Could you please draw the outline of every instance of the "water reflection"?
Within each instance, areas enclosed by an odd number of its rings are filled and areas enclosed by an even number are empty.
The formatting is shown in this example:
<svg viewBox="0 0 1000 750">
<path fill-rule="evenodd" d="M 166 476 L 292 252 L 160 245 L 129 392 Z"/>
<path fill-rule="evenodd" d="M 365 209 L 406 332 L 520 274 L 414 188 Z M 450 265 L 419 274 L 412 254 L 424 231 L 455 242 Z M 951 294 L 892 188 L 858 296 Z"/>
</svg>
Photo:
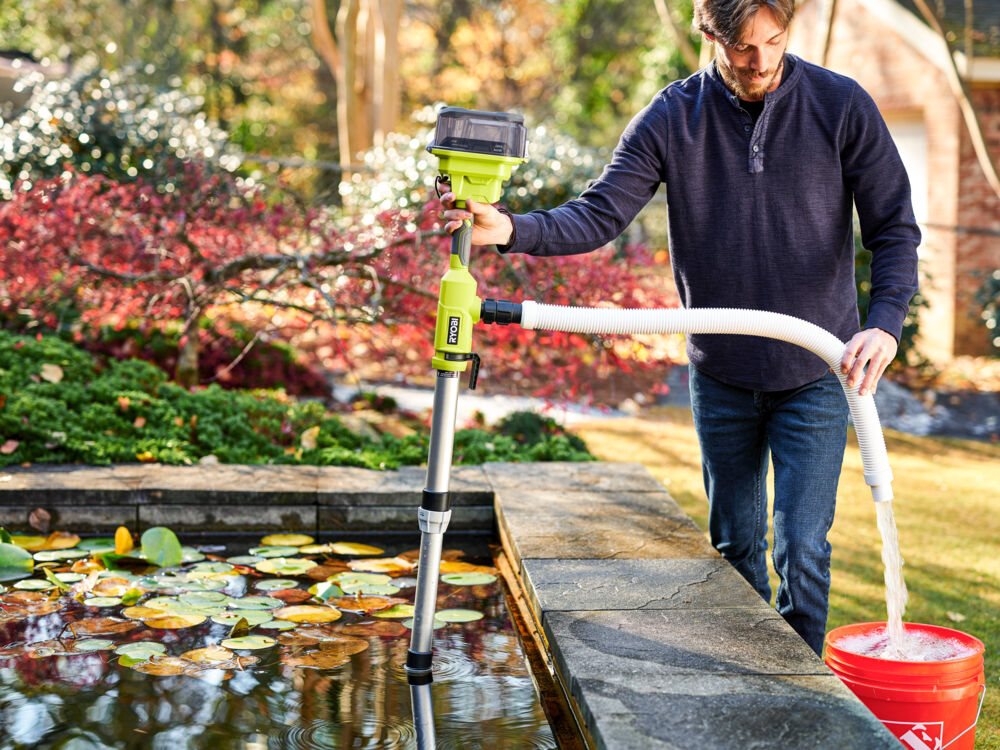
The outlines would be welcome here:
<svg viewBox="0 0 1000 750">
<path fill-rule="evenodd" d="M 448 625 L 435 631 L 434 681 L 419 690 L 418 702 L 431 726 L 416 727 L 412 708 L 415 698 L 404 669 L 410 631 L 383 626 L 366 637 L 368 648 L 334 669 L 305 668 L 284 663 L 297 647 L 284 645 L 254 654 L 260 661 L 243 669 L 204 669 L 195 675 L 153 676 L 125 667 L 111 650 L 34 658 L 18 645 L 57 639 L 67 619 L 94 615 L 79 608 L 0 624 L 0 684 L 0 750 L 116 748 L 302 750 L 309 748 L 422 748 L 417 739 L 432 730 L 437 748 L 556 748 L 507 613 L 499 583 L 484 586 L 442 586 L 437 608 L 469 608 L 485 613 L 481 621 Z M 209 621 L 190 629 L 153 632 L 172 656 L 226 639 L 229 628 Z M 358 638 L 374 618 L 350 614 L 331 626 Z M 151 637 L 146 628 L 110 637 L 119 643 Z M 244 580 L 234 580 L 225 592 L 236 595 L 247 587 Z M 398 594 L 412 598 L 412 587 Z"/>
</svg>

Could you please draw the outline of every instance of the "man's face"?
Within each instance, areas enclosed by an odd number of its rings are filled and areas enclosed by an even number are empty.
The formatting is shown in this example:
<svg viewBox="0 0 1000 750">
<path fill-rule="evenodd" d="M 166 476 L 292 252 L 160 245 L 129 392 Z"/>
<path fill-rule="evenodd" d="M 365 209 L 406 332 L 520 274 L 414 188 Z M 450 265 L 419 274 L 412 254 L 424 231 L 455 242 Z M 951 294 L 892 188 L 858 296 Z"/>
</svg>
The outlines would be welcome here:
<svg viewBox="0 0 1000 750">
<path fill-rule="evenodd" d="M 738 43 L 731 46 L 723 43 L 721 39 L 714 39 L 716 44 L 717 65 L 725 84 L 744 101 L 758 101 L 780 84 L 784 53 L 787 43 L 787 29 L 779 25 L 771 9 L 764 6 L 748 21 L 742 32 Z"/>
</svg>

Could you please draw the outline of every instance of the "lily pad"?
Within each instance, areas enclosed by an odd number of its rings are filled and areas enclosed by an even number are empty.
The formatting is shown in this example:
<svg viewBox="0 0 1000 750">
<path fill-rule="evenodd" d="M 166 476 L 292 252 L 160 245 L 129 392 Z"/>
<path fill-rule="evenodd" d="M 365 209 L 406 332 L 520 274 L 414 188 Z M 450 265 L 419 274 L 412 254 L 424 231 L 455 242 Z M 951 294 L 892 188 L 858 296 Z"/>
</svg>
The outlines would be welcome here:
<svg viewBox="0 0 1000 750">
<path fill-rule="evenodd" d="M 160 617 L 148 618 L 143 621 L 147 627 L 159 629 L 181 629 L 198 626 L 204 622 L 207 618 L 203 615 L 166 613 Z"/>
<path fill-rule="evenodd" d="M 206 559 L 205 555 L 193 547 L 186 546 L 182 546 L 181 551 L 182 555 L 181 562 L 186 563 L 195 563 L 203 561 Z"/>
<path fill-rule="evenodd" d="M 441 575 L 441 581 L 450 585 L 467 586 L 484 585 L 492 583 L 497 580 L 496 576 L 491 574 L 479 572 L 471 572 L 467 573 L 450 573 Z"/>
<path fill-rule="evenodd" d="M 85 550 L 75 549 L 55 549 L 41 551 L 34 553 L 34 560 L 41 562 L 49 562 L 83 558 L 89 556 L 91 553 Z"/>
<path fill-rule="evenodd" d="M 217 591 L 197 591 L 179 595 L 178 600 L 183 604 L 194 607 L 200 607 L 214 605 L 231 605 L 234 600 L 230 597 Z"/>
<path fill-rule="evenodd" d="M 114 649 L 115 653 L 122 656 L 128 656 L 132 658 L 147 659 L 153 656 L 161 655 L 166 653 L 166 646 L 160 642 L 148 641 L 138 641 L 124 644 Z"/>
<path fill-rule="evenodd" d="M 434 617 L 432 629 L 439 629 L 449 624 Z M 401 621 L 401 624 L 408 629 L 412 630 L 414 623 L 414 619 L 412 618 Z"/>
<path fill-rule="evenodd" d="M 172 597 L 162 596 L 152 598 L 146 601 L 143 606 L 154 609 L 165 611 L 172 611 L 184 606 L 177 597 Z"/>
<path fill-rule="evenodd" d="M 121 597 L 93 597 L 83 601 L 84 606 L 99 608 L 121 605 L 122 601 Z"/>
<path fill-rule="evenodd" d="M 211 617 L 212 621 L 218 624 L 230 627 L 238 623 L 240 619 L 245 619 L 248 626 L 253 627 L 269 621 L 273 619 L 272 613 L 266 611 L 252 610 L 234 610 L 221 613 Z"/>
<path fill-rule="evenodd" d="M 293 621 L 272 619 L 257 626 L 260 629 L 283 631 L 292 630 L 298 627 L 298 624 Z"/>
<path fill-rule="evenodd" d="M 392 573 L 406 573 L 411 571 L 416 567 L 415 564 L 400 557 L 393 558 L 374 558 L 348 561 L 348 565 L 352 571 L 360 571 L 391 574 Z"/>
<path fill-rule="evenodd" d="M 92 538 L 90 539 L 84 539 L 79 542 L 77 546 L 80 549 L 86 550 L 93 554 L 98 554 L 106 552 L 113 552 L 115 549 L 115 543 L 113 538 Z"/>
<path fill-rule="evenodd" d="M 280 557 L 261 561 L 254 566 L 258 571 L 271 574 L 286 575 L 302 575 L 317 565 L 314 561 L 297 558 L 285 558 Z"/>
<path fill-rule="evenodd" d="M 236 556 L 227 558 L 228 562 L 234 565 L 249 565 L 251 566 L 263 560 L 264 558 L 258 555 L 244 555 L 240 556 Z"/>
<path fill-rule="evenodd" d="M 360 556 L 367 555 L 379 555 L 384 553 L 384 549 L 360 543 L 342 542 L 335 542 L 330 545 L 331 549 L 335 554 L 346 555 L 356 555 Z"/>
<path fill-rule="evenodd" d="M 370 573 L 350 571 L 345 571 L 332 576 L 329 580 L 339 584 L 342 588 L 346 585 L 353 585 L 361 583 L 373 584 L 374 585 L 391 583 L 392 577 L 379 573 Z"/>
<path fill-rule="evenodd" d="M 435 619 L 450 623 L 460 623 L 476 621 L 482 619 L 484 615 L 480 612 L 467 609 L 445 609 L 435 612 Z"/>
<path fill-rule="evenodd" d="M 121 615 L 129 619 L 136 620 L 143 620 L 154 617 L 161 617 L 165 615 L 165 610 L 159 608 L 155 608 L 147 606 L 132 606 L 122 610 Z"/>
<path fill-rule="evenodd" d="M 298 587 L 298 582 L 290 579 L 267 579 L 256 582 L 253 587 L 261 591 L 275 591 Z"/>
<path fill-rule="evenodd" d="M 236 638 L 226 639 L 221 642 L 222 646 L 230 649 L 239 650 L 258 650 L 272 647 L 278 642 L 274 639 L 267 636 L 253 635 Z"/>
<path fill-rule="evenodd" d="M 229 562 L 203 561 L 196 564 L 190 568 L 190 573 L 215 573 L 213 574 L 232 572 L 235 567 Z"/>
<path fill-rule="evenodd" d="M 66 572 L 54 573 L 55 578 L 64 583 L 74 583 L 85 579 L 85 575 L 80 573 Z"/>
<path fill-rule="evenodd" d="M 84 639 L 73 644 L 73 650 L 76 652 L 92 652 L 108 650 L 113 650 L 115 647 L 115 642 L 107 639 Z"/>
<path fill-rule="evenodd" d="M 335 651 L 331 652 L 318 651 L 285 658 L 282 664 L 297 668 L 328 669 L 336 668 L 344 665 L 350 663 L 350 656 L 341 652 Z"/>
<path fill-rule="evenodd" d="M 313 585 L 308 588 L 308 592 L 317 598 L 324 601 L 331 598 L 341 597 L 344 593 L 342 589 L 334 583 L 328 581 L 326 582 L 320 582 Z"/>
<path fill-rule="evenodd" d="M 314 538 L 304 534 L 298 534 L 290 533 L 288 534 L 272 534 L 264 537 L 261 541 L 261 546 L 280 547 L 300 547 L 313 544 Z"/>
<path fill-rule="evenodd" d="M 299 623 L 319 623 L 332 622 L 338 620 L 342 617 L 342 613 L 336 609 L 330 607 L 311 605 L 297 605 L 279 609 L 272 613 L 275 619 L 281 619 Z"/>
<path fill-rule="evenodd" d="M 230 599 L 227 605 L 231 608 L 247 610 L 269 610 L 281 607 L 285 604 L 282 600 L 276 598 L 263 596 L 251 596 L 237 599 Z"/>
<path fill-rule="evenodd" d="M 30 575 L 34 566 L 34 560 L 31 553 L 14 544 L 6 543 L 0 543 L 0 581 L 16 580 Z"/>
<path fill-rule="evenodd" d="M 180 564 L 185 557 L 175 533 L 166 527 L 152 527 L 143 533 L 141 539 L 141 548 L 145 557 L 149 562 L 162 567 L 170 567 Z"/>
<path fill-rule="evenodd" d="M 400 588 L 392 584 L 347 583 L 343 583 L 342 587 L 345 594 L 361 594 L 375 596 L 390 596 L 399 592 Z"/>
<path fill-rule="evenodd" d="M 386 619 L 407 618 L 413 618 L 415 607 L 411 604 L 398 604 L 389 608 L 371 613 L 373 617 Z"/>
<path fill-rule="evenodd" d="M 284 546 L 263 546 L 252 548 L 248 551 L 252 555 L 256 555 L 265 558 L 280 558 L 292 556 L 299 554 L 299 547 L 286 545 Z"/>
<path fill-rule="evenodd" d="M 228 585 L 228 581 L 219 579 L 209 578 L 189 578 L 180 586 L 189 592 L 202 591 L 218 591 L 223 589 Z"/>
<path fill-rule="evenodd" d="M 215 664 L 232 660 L 235 656 L 234 652 L 226 648 L 216 645 L 195 649 L 189 651 L 181 654 L 180 658 L 199 664 Z"/>
<path fill-rule="evenodd" d="M 56 587 L 56 585 L 50 581 L 38 579 L 28 579 L 15 582 L 12 587 L 19 590 L 32 591 L 41 591 L 50 590 Z"/>
<path fill-rule="evenodd" d="M 185 661 L 177 657 L 165 657 L 161 658 L 152 658 L 148 660 L 140 662 L 131 666 L 132 669 L 139 672 L 156 676 L 173 676 L 183 674 L 186 672 L 189 666 Z"/>
</svg>

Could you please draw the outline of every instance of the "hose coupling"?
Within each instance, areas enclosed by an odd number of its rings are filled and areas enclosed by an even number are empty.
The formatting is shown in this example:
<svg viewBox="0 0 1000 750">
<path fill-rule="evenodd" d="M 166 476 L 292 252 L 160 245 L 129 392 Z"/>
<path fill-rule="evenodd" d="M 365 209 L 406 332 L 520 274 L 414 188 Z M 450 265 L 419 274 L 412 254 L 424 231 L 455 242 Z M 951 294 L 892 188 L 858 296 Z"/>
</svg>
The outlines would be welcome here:
<svg viewBox="0 0 1000 750">
<path fill-rule="evenodd" d="M 486 299 L 482 301 L 481 312 L 481 322 L 501 325 L 520 324 L 521 320 L 522 308 L 521 304 L 502 300 Z"/>
</svg>

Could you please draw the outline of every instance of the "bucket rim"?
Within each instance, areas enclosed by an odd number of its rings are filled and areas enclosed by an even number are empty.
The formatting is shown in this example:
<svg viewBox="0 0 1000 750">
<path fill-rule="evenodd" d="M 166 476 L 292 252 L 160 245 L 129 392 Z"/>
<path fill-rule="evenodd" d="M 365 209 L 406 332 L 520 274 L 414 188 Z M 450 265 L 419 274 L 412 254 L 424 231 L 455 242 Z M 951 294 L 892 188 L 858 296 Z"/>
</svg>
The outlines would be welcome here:
<svg viewBox="0 0 1000 750">
<path fill-rule="evenodd" d="M 981 662 L 985 652 L 985 645 L 981 640 L 970 634 L 952 628 L 924 623 L 903 622 L 904 630 L 936 633 L 948 638 L 953 638 L 974 649 L 974 653 L 950 659 L 918 661 L 887 659 L 860 654 L 838 647 L 834 639 L 835 635 L 841 637 L 870 629 L 887 627 L 887 621 L 870 621 L 839 626 L 829 631 L 824 640 L 827 649 L 873 665 L 898 664 L 929 666 L 956 666 L 971 659 L 977 659 Z"/>
</svg>

